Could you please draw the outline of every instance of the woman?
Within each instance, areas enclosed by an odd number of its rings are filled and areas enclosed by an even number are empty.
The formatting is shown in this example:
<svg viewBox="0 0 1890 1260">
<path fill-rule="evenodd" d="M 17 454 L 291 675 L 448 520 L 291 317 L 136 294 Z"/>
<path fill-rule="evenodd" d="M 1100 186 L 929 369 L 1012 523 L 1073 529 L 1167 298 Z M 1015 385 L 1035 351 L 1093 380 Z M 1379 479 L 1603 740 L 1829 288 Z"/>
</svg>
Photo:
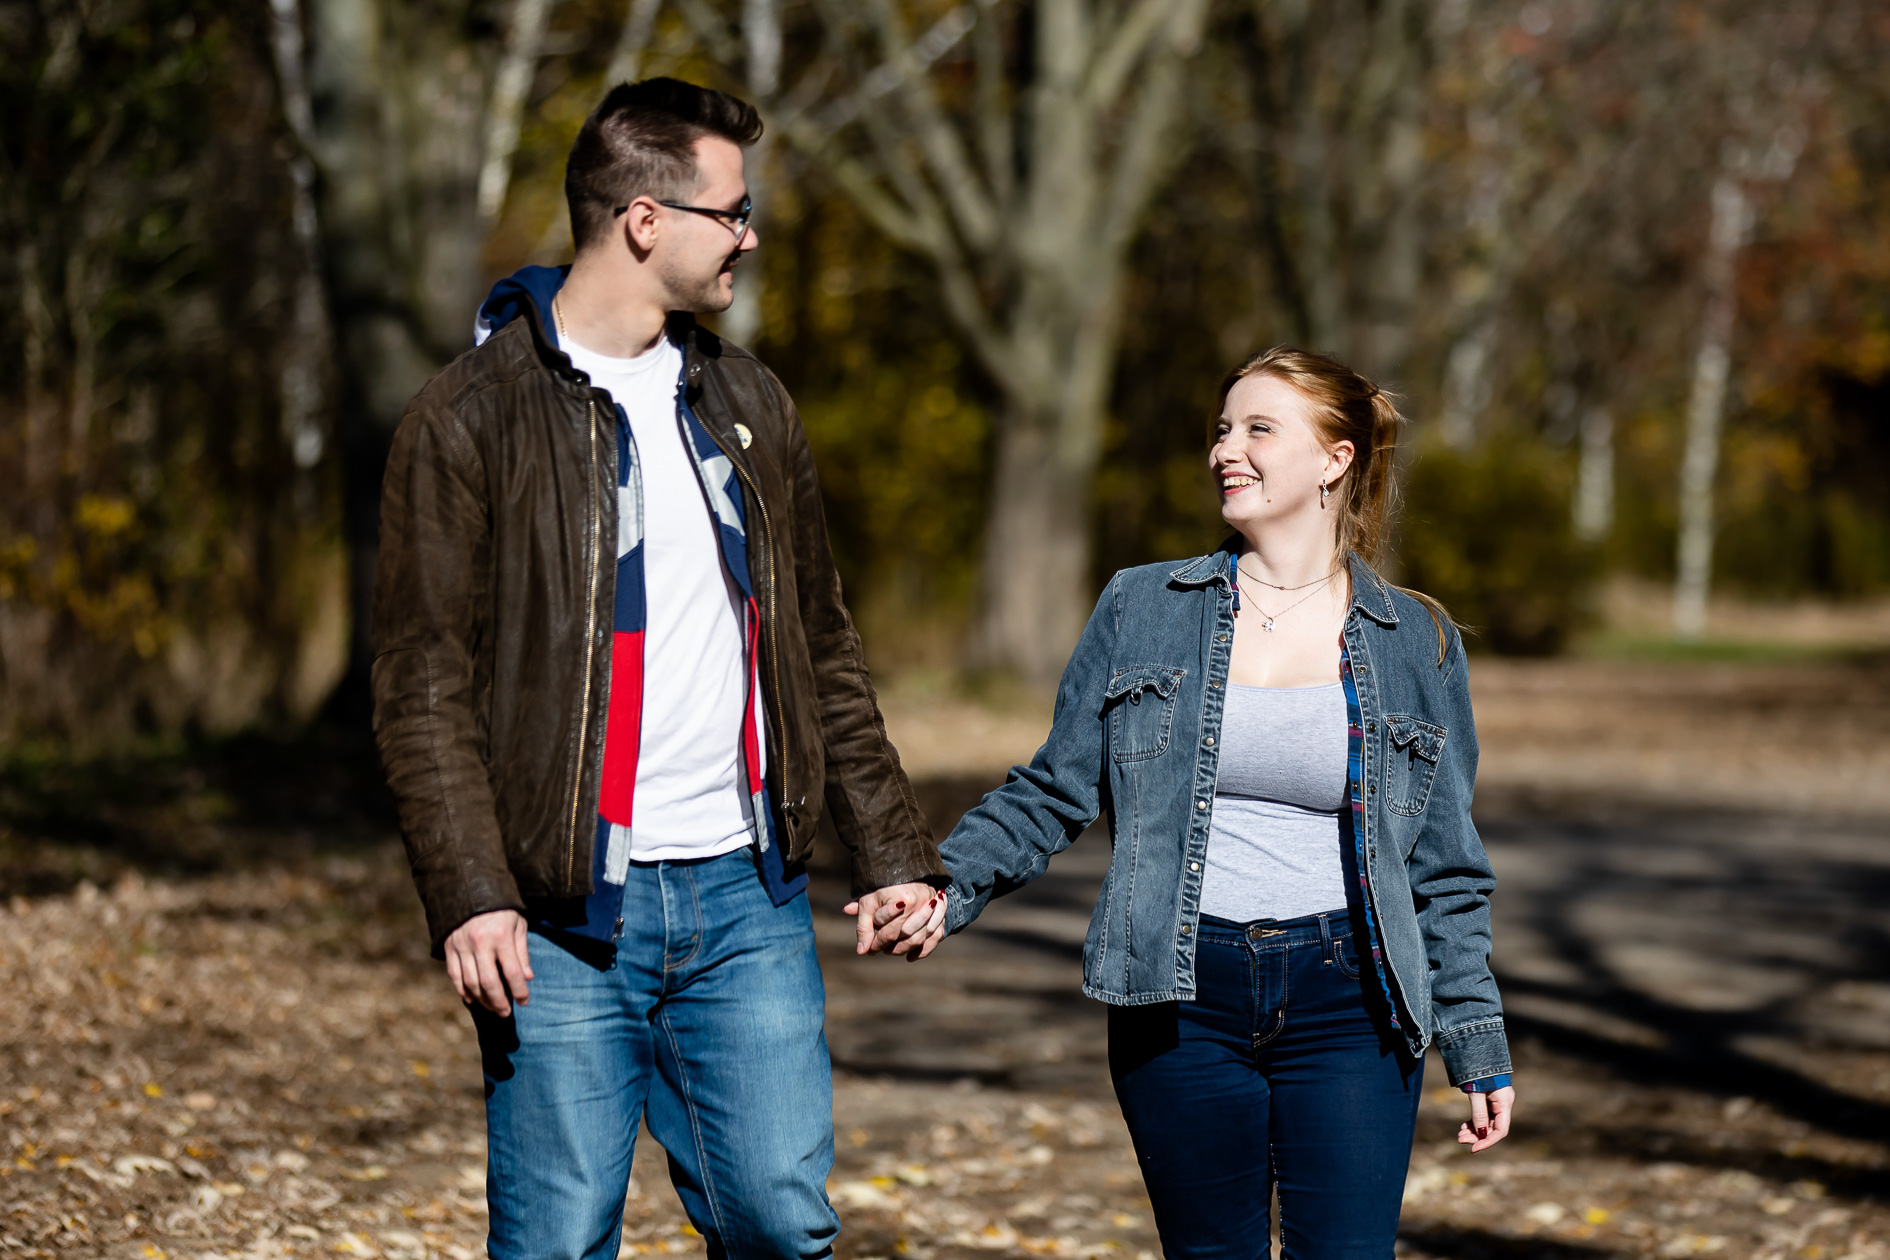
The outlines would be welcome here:
<svg viewBox="0 0 1890 1260">
<path fill-rule="evenodd" d="M 1169 1258 L 1264 1255 L 1271 1188 L 1277 1185 L 1286 1257 L 1390 1257 L 1421 1087 L 1423 1049 L 1435 1044 L 1451 1080 L 1472 1095 L 1459 1141 L 1481 1152 L 1507 1134 L 1514 1096 L 1499 996 L 1489 968 L 1491 869 L 1469 814 L 1477 752 L 1461 637 L 1435 602 L 1385 583 L 1370 566 L 1382 545 L 1399 415 L 1385 393 L 1324 355 L 1276 347 L 1229 373 L 1209 460 L 1234 537 L 1208 557 L 1121 571 L 1107 586 L 1063 676 L 1048 742 L 958 825 L 941 848 L 954 880 L 945 902 L 918 908 L 898 952 L 928 953 L 940 933 L 965 927 L 990 900 L 1035 878 L 1099 813 L 1108 812 L 1115 854 L 1085 944 L 1085 992 L 1110 1004 L 1110 1065 Z"/>
</svg>

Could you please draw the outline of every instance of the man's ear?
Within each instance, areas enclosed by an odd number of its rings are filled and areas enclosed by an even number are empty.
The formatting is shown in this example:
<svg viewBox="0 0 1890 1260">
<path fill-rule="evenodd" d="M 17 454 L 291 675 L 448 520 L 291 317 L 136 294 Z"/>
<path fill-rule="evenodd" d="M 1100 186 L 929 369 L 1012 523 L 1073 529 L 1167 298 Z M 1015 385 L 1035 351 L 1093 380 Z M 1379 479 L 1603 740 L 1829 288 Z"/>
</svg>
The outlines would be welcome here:
<svg viewBox="0 0 1890 1260">
<path fill-rule="evenodd" d="M 662 208 L 650 196 L 639 196 L 631 202 L 624 214 L 618 217 L 617 226 L 634 254 L 641 258 L 654 249 L 661 234 Z"/>
</svg>

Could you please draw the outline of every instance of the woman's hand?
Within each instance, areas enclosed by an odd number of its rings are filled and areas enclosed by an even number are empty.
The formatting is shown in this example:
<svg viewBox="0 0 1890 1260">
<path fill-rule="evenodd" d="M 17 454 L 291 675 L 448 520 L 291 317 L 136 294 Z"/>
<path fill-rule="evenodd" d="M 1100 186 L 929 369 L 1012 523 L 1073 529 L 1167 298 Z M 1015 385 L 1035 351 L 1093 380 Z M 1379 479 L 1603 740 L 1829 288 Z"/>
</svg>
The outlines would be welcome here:
<svg viewBox="0 0 1890 1260">
<path fill-rule="evenodd" d="M 859 954 L 889 952 L 915 960 L 927 956 L 944 937 L 947 893 L 924 884 L 910 884 L 866 894 L 844 908 L 845 913 L 858 916 L 858 939 L 856 950 Z"/>
<path fill-rule="evenodd" d="M 946 936 L 947 890 L 938 890 L 931 900 L 897 922 L 892 920 L 897 916 L 889 916 L 879 934 L 883 949 L 889 947 L 892 953 L 905 956 L 908 961 L 916 961 L 929 955 Z"/>
<path fill-rule="evenodd" d="M 1514 1086 L 1505 1086 L 1492 1092 L 1469 1092 L 1471 1120 L 1460 1127 L 1458 1143 L 1470 1145 L 1472 1153 L 1487 1149 L 1503 1139 L 1509 1132 L 1516 1093 Z"/>
</svg>

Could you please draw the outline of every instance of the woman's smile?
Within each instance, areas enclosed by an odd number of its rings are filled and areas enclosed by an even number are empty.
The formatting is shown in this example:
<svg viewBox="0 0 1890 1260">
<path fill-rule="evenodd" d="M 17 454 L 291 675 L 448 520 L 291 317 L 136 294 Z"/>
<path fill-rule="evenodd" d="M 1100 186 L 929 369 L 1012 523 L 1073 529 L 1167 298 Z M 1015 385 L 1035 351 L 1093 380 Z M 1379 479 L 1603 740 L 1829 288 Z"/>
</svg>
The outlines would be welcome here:
<svg viewBox="0 0 1890 1260">
<path fill-rule="evenodd" d="M 1242 490 L 1261 484 L 1260 478 L 1252 475 L 1241 473 L 1223 473 L 1221 477 L 1221 488 L 1224 497 L 1232 496 Z"/>
</svg>

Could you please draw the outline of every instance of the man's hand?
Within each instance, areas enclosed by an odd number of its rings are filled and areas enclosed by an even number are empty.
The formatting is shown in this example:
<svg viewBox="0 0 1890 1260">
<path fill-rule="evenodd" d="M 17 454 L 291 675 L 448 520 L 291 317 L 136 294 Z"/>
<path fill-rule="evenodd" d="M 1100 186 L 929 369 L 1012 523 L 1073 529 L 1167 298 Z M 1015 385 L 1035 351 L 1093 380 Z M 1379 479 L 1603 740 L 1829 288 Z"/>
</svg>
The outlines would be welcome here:
<svg viewBox="0 0 1890 1260">
<path fill-rule="evenodd" d="M 1461 1126 L 1457 1141 L 1469 1145 L 1472 1152 L 1480 1152 L 1500 1142 L 1509 1132 L 1513 1113 L 1515 1090 L 1512 1085 L 1489 1092 L 1470 1092 L 1471 1118 L 1469 1122 Z"/>
<path fill-rule="evenodd" d="M 844 907 L 845 913 L 857 916 L 856 953 L 889 952 L 915 960 L 927 956 L 945 936 L 946 893 L 921 881 L 880 889 L 866 894 Z"/>
<path fill-rule="evenodd" d="M 477 914 L 456 928 L 444 942 L 447 973 L 462 1002 L 477 1003 L 502 1018 L 512 1014 L 507 989 L 521 1006 L 529 1002 L 528 981 L 534 977 L 529 963 L 526 921 L 516 910 L 506 909 Z"/>
</svg>

